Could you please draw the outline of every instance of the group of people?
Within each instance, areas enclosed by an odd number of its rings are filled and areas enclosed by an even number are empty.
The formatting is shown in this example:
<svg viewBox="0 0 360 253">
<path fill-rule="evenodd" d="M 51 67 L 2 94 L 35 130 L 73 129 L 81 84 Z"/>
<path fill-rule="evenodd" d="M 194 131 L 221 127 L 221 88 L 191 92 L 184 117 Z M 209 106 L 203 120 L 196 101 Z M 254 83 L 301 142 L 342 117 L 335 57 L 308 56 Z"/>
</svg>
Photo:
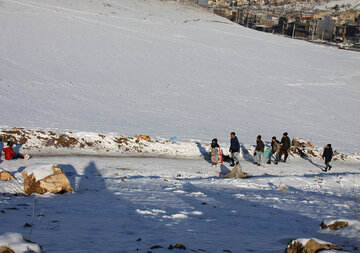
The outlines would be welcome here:
<svg viewBox="0 0 360 253">
<path fill-rule="evenodd" d="M 263 141 L 261 135 L 258 135 L 256 139 L 256 146 L 254 154 L 254 164 L 259 166 L 265 163 L 267 157 L 267 164 L 271 164 L 272 160 L 272 156 L 274 156 L 274 164 L 278 164 L 280 162 L 286 163 L 291 145 L 291 142 L 287 132 L 284 132 L 281 141 L 278 141 L 274 135 L 271 141 L 271 147 L 265 151 L 265 146 Z M 230 146 L 229 150 L 231 159 L 229 160 L 230 166 L 233 166 L 240 163 L 240 149 L 241 147 L 235 132 L 231 132 L 230 137 Z M 217 167 L 218 164 L 223 162 L 223 158 L 220 147 L 217 141 L 217 139 L 213 139 L 211 145 L 211 156 L 212 166 Z M 331 144 L 325 145 L 324 151 L 322 156 L 325 161 L 325 172 L 331 169 L 333 167 L 329 164 L 332 159 L 333 153 L 332 149 Z"/>
<path fill-rule="evenodd" d="M 291 146 L 291 142 L 287 132 L 284 132 L 282 138 L 279 142 L 275 136 L 272 137 L 271 144 L 271 148 L 268 155 L 268 159 L 267 164 L 271 164 L 271 159 L 273 154 L 275 158 L 274 163 L 274 164 L 278 165 L 277 164 L 282 161 L 285 163 L 288 157 L 288 153 Z M 256 143 L 257 143 L 254 156 L 255 158 L 255 164 L 259 166 L 263 163 L 264 163 L 265 159 L 264 150 L 265 146 L 262 140 L 261 139 L 261 135 L 258 135 L 257 138 Z M 284 160 L 281 160 L 282 156 L 284 156 Z"/>
</svg>

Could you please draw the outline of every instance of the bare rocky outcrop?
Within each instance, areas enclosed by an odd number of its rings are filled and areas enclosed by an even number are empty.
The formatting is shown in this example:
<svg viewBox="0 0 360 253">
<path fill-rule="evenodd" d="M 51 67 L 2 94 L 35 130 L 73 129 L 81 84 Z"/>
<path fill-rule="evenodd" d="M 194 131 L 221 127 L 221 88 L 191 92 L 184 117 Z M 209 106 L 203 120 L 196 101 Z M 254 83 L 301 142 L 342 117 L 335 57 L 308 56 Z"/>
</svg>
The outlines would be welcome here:
<svg viewBox="0 0 360 253">
<path fill-rule="evenodd" d="M 250 175 L 246 173 L 245 174 L 242 170 L 242 168 L 240 164 L 237 164 L 232 170 L 232 171 L 228 173 L 223 177 L 228 178 L 245 178 L 250 177 Z"/>
<path fill-rule="evenodd" d="M 315 239 L 310 239 L 308 240 L 302 239 L 300 240 L 296 240 L 292 241 L 289 243 L 285 252 L 288 253 L 314 253 L 318 252 L 322 250 L 334 250 L 345 251 L 345 250 L 333 244 L 319 241 Z M 306 241 L 306 243 L 304 246 L 302 241 Z"/>
<path fill-rule="evenodd" d="M 314 146 L 312 142 L 304 139 L 303 138 L 299 138 L 295 137 L 292 141 L 292 146 L 301 147 L 308 147 L 314 149 Z"/>
<path fill-rule="evenodd" d="M 1 170 L 0 173 L 0 181 L 9 181 L 14 179 L 14 178 L 11 174 L 10 172 L 3 170 Z"/>
<path fill-rule="evenodd" d="M 147 135 L 139 134 L 141 135 L 137 135 L 136 138 L 144 140 L 150 142 L 151 140 L 151 138 Z"/>
<path fill-rule="evenodd" d="M 73 192 L 73 188 L 72 188 L 68 179 L 62 169 L 58 166 L 52 164 L 52 169 L 53 173 L 39 180 L 38 181 L 33 172 L 29 176 L 25 169 L 22 173 L 24 180 L 24 192 L 27 196 L 33 193 L 43 194 L 48 192 L 56 194 L 58 193 Z"/>
</svg>

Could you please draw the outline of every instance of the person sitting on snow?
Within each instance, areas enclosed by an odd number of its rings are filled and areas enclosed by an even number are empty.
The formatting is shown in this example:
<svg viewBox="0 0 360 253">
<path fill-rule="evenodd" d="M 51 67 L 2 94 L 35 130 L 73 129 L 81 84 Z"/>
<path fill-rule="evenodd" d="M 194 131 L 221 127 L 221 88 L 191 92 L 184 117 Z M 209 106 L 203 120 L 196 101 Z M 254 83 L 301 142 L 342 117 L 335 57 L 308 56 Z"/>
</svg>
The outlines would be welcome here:
<svg viewBox="0 0 360 253">
<path fill-rule="evenodd" d="M 220 147 L 217 142 L 217 140 L 216 138 L 212 140 L 211 147 L 211 157 L 212 165 L 213 167 L 217 167 L 218 163 L 222 163 L 222 155 Z"/>
<path fill-rule="evenodd" d="M 29 159 L 29 155 L 27 155 L 23 156 L 22 154 L 18 154 L 14 152 L 12 146 L 13 148 L 14 142 L 12 141 L 8 141 L 6 146 L 3 149 L 4 154 L 5 152 L 5 160 L 20 159 Z"/>
</svg>

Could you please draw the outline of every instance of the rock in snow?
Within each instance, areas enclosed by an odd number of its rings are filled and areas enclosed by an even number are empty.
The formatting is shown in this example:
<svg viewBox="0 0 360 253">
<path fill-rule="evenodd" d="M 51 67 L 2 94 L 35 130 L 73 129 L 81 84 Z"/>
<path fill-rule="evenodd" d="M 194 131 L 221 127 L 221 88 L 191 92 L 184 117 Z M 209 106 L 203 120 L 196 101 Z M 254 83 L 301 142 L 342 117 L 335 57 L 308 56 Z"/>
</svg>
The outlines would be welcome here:
<svg viewBox="0 0 360 253">
<path fill-rule="evenodd" d="M 0 181 L 9 181 L 14 179 L 14 178 L 10 173 L 10 172 L 3 170 L 0 169 Z"/>
<path fill-rule="evenodd" d="M 310 239 L 306 239 L 302 238 L 300 239 L 294 240 L 289 243 L 286 250 L 286 253 L 314 253 L 318 252 L 322 250 L 338 250 L 343 251 L 343 249 L 333 244 L 319 240 L 314 238 Z"/>
<path fill-rule="evenodd" d="M 310 141 L 306 140 L 302 138 L 299 138 L 295 137 L 292 141 L 292 146 L 303 147 L 308 147 L 313 149 L 314 147 L 313 143 Z"/>
<path fill-rule="evenodd" d="M 333 222 L 329 224 L 321 223 L 321 228 L 324 229 L 329 228 L 331 230 L 337 230 L 343 228 L 348 227 L 349 223 L 346 221 L 336 221 L 334 222 Z"/>
<path fill-rule="evenodd" d="M 0 235 L 0 252 L 4 252 L 13 253 L 11 252 L 18 253 L 29 252 L 33 252 L 37 253 L 38 252 L 42 252 L 40 246 L 35 243 L 29 241 L 24 238 L 21 234 L 17 233 L 11 233 L 9 232 L 2 235 Z"/>
<path fill-rule="evenodd" d="M 35 164 L 26 168 L 22 173 L 24 180 L 24 192 L 27 196 L 33 193 L 37 193 L 42 194 L 48 192 L 53 193 L 57 193 L 72 192 L 73 190 L 68 179 L 63 171 L 59 166 L 51 164 Z"/>
</svg>

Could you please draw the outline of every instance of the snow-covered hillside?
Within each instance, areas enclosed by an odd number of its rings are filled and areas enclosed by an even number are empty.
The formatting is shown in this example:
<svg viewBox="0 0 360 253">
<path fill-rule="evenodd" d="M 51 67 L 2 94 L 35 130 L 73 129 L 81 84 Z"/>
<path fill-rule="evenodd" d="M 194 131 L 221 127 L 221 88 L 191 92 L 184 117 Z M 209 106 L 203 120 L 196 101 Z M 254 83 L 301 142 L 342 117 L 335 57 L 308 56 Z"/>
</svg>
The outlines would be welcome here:
<svg viewBox="0 0 360 253">
<path fill-rule="evenodd" d="M 1 0 L 0 5 L 0 92 L 2 114 L 0 125 L 6 127 L 23 127 L 100 132 L 116 132 L 131 136 L 141 133 L 166 138 L 176 136 L 180 139 L 197 139 L 205 141 L 217 136 L 223 143 L 228 141 L 230 131 L 236 131 L 242 143 L 252 144 L 259 133 L 267 141 L 274 135 L 279 137 L 286 130 L 290 136 L 301 136 L 312 140 L 318 148 L 330 142 L 339 151 L 358 152 L 360 145 L 359 101 L 360 61 L 359 54 L 258 32 L 231 23 L 194 6 L 173 1 L 140 1 L 120 0 L 116 1 L 24 0 Z"/>
</svg>

